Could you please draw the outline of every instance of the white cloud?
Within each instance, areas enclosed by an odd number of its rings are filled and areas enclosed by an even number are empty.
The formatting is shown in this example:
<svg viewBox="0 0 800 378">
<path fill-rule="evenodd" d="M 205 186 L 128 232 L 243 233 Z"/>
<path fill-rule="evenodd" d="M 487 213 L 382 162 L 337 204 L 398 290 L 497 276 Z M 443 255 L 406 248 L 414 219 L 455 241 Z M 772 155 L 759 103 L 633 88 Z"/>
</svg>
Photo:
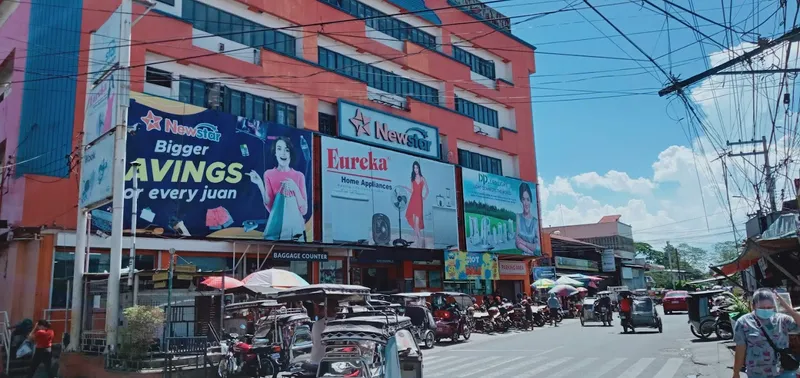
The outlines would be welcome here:
<svg viewBox="0 0 800 378">
<path fill-rule="evenodd" d="M 548 186 L 551 195 L 565 195 L 573 197 L 578 196 L 578 193 L 575 191 L 570 182 L 569 179 L 558 176 L 554 179 L 554 182 Z"/>
<path fill-rule="evenodd" d="M 656 186 L 651 180 L 644 178 L 639 178 L 633 179 L 627 173 L 614 170 L 610 170 L 606 174 L 601 176 L 596 172 L 589 172 L 574 176 L 571 180 L 581 187 L 589 188 L 602 187 L 617 192 L 622 192 L 636 194 L 649 194 Z"/>
<path fill-rule="evenodd" d="M 674 243 L 684 242 L 708 248 L 714 242 L 732 240 L 731 219 L 728 209 L 723 160 L 727 167 L 732 216 L 738 229 L 737 236 L 743 238 L 744 223 L 748 218 L 747 214 L 768 205 L 763 176 L 760 170 L 764 163 L 763 157 L 731 157 L 720 159 L 719 155 L 729 150 L 726 141 L 746 140 L 772 135 L 772 117 L 779 94 L 779 75 L 766 75 L 757 81 L 756 105 L 752 103 L 754 86 L 750 75 L 735 76 L 713 76 L 695 86 L 689 93 L 698 114 L 704 121 L 703 128 L 696 122 L 690 123 L 687 110 L 679 99 L 669 102 L 668 111 L 674 119 L 681 119 L 681 127 L 697 136 L 690 144 L 669 146 L 659 153 L 652 165 L 652 176 L 635 178 L 613 166 L 606 174 L 587 172 L 568 178 L 575 187 L 563 184 L 564 178 L 555 178 L 550 185 L 543 185 L 548 181 L 540 179 L 540 193 L 547 193 L 550 201 L 542 202 L 542 225 L 549 226 L 597 222 L 602 216 L 621 213 L 623 222 L 632 225 L 635 239 L 663 246 L 667 240 Z M 800 143 L 795 124 L 799 115 L 790 106 L 786 124 L 784 114 L 787 107 L 780 103 L 775 139 L 770 145 L 770 164 L 777 167 L 776 185 L 777 205 L 795 194 L 788 176 L 796 177 L 799 166 L 790 160 L 800 160 Z M 785 45 L 755 61 L 752 67 L 735 67 L 731 69 L 765 69 L 784 66 Z M 712 67 L 731 58 L 731 52 L 719 51 L 708 56 Z M 731 149 L 735 152 L 761 150 L 759 144 Z M 733 49 L 739 54 L 754 47 L 750 44 L 743 44 Z M 616 195 L 607 198 L 599 188 L 615 191 Z M 799 67 L 793 53 L 788 67 Z M 626 193 L 630 197 L 619 203 L 619 193 Z M 758 186 L 761 202 L 757 203 L 754 185 Z M 800 42 L 790 50 L 800 51 Z M 570 194 L 556 198 L 555 193 Z"/>
</svg>

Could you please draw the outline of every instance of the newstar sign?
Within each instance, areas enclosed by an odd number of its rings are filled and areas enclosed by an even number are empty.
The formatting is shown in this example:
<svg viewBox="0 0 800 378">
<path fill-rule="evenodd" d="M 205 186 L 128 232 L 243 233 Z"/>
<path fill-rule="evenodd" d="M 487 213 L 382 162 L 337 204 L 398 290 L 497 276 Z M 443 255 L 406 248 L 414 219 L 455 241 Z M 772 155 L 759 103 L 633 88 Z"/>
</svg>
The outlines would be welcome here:
<svg viewBox="0 0 800 378">
<path fill-rule="evenodd" d="M 439 159 L 439 137 L 438 128 L 406 119 L 384 112 L 345 101 L 339 101 L 338 107 L 339 121 L 339 135 L 342 137 L 414 154 Z"/>
</svg>

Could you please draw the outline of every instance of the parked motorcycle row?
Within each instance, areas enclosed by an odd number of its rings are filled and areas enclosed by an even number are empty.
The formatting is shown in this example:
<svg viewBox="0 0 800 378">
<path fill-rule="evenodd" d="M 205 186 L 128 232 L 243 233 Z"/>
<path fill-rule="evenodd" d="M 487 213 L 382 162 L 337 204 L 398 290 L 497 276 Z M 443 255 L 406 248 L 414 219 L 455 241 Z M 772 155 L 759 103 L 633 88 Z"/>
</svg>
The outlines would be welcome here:
<svg viewBox="0 0 800 378">
<path fill-rule="evenodd" d="M 470 312 L 475 326 L 475 332 L 490 334 L 493 333 L 504 333 L 513 329 L 526 331 L 531 330 L 535 327 L 541 327 L 552 322 L 559 323 L 563 320 L 564 315 L 560 312 L 555 315 L 555 319 L 551 319 L 550 311 L 545 306 L 522 304 L 514 304 L 507 302 L 500 305 L 494 305 L 486 307 L 481 307 L 477 305 L 473 306 Z M 526 317 L 526 310 L 524 306 L 529 306 L 532 312 L 532 320 L 528 321 Z"/>
</svg>

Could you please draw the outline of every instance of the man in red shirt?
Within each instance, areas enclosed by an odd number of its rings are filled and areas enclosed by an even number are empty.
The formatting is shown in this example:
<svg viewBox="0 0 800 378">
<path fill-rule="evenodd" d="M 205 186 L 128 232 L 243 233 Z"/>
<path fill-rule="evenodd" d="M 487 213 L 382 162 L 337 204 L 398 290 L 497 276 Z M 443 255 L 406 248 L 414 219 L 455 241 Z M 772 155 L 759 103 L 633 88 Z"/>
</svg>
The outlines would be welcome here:
<svg viewBox="0 0 800 378">
<path fill-rule="evenodd" d="M 621 296 L 620 305 L 619 303 L 620 309 L 620 314 L 622 318 L 623 325 L 630 320 L 633 302 L 633 301 L 629 294 L 623 293 Z M 632 326 L 629 328 L 633 328 Z"/>
<path fill-rule="evenodd" d="M 45 320 L 39 320 L 36 326 L 29 336 L 29 339 L 35 344 L 35 351 L 31 363 L 28 378 L 32 378 L 40 364 L 44 364 L 48 377 L 53 377 L 52 372 L 52 351 L 51 351 L 54 334 L 49 322 Z"/>
</svg>

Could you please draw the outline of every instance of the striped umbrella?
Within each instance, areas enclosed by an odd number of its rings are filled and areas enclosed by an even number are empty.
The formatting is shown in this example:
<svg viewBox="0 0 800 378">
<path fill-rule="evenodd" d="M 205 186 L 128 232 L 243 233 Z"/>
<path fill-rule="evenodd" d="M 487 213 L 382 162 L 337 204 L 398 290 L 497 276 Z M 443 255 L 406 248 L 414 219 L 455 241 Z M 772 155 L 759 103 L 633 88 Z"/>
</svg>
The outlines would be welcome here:
<svg viewBox="0 0 800 378">
<path fill-rule="evenodd" d="M 551 288 L 556 285 L 555 281 L 548 279 L 538 279 L 531 284 L 531 287 L 533 287 L 537 289 L 544 289 Z"/>
</svg>

